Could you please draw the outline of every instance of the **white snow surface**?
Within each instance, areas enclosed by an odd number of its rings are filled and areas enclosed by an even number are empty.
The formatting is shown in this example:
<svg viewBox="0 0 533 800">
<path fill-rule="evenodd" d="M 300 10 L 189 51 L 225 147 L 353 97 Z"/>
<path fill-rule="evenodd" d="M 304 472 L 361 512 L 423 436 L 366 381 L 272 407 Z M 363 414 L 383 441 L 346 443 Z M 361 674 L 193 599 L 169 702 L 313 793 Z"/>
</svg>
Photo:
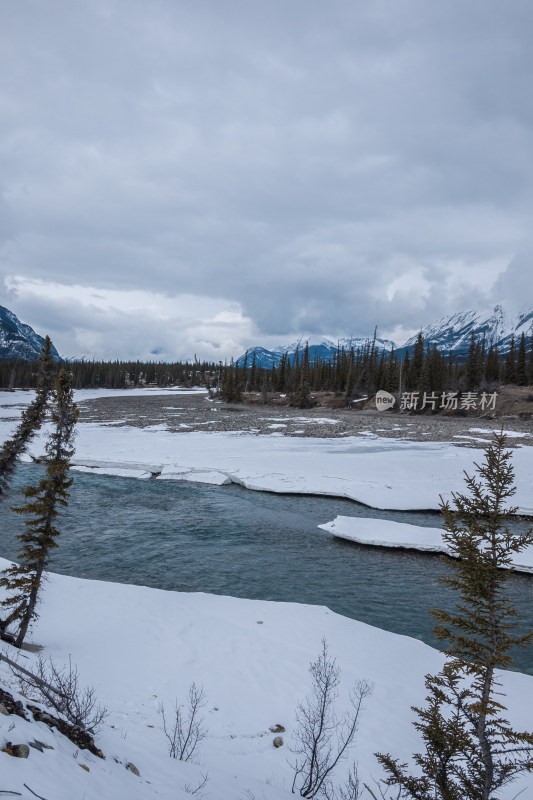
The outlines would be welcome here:
<svg viewBox="0 0 533 800">
<path fill-rule="evenodd" d="M 81 466 L 113 469 L 171 473 L 213 473 L 213 483 L 220 483 L 220 473 L 231 481 L 247 488 L 274 492 L 325 495 L 349 498 L 375 508 L 405 510 L 438 509 L 440 495 L 449 500 L 452 491 L 464 491 L 463 470 L 472 473 L 474 463 L 482 458 L 482 451 L 445 442 L 418 442 L 380 437 L 375 434 L 328 439 L 286 437 L 275 433 L 263 436 L 244 432 L 185 431 L 174 433 L 156 426 L 149 428 L 103 426 L 95 423 L 80 423 L 77 428 L 75 464 Z M 533 514 L 533 447 L 519 446 L 513 452 L 517 491 L 512 501 L 521 514 Z M 47 434 L 45 429 L 33 440 L 29 451 L 32 456 L 42 455 Z M 0 441 L 8 438 L 17 423 L 13 419 L 0 419 Z M 18 403 L 28 403 L 28 392 L 14 392 L 9 397 L 19 395 Z"/>
<path fill-rule="evenodd" d="M 108 397 L 135 396 L 158 395 L 179 395 L 202 394 L 207 395 L 207 390 L 203 387 L 193 387 L 189 388 L 179 387 L 160 388 L 153 386 L 126 389 L 77 389 L 74 393 L 76 403 L 83 403 L 83 401 Z M 13 391 L 0 392 L 0 408 L 4 405 L 17 405 L 30 403 L 34 396 L 34 391 L 17 389 Z"/>
<path fill-rule="evenodd" d="M 188 472 L 190 471 L 180 472 L 179 470 L 173 471 L 172 469 L 163 471 L 158 477 L 157 480 L 177 480 L 202 483 L 214 485 L 228 485 L 232 482 L 225 474 L 214 471 L 198 472 Z"/>
<path fill-rule="evenodd" d="M 525 432 L 513 431 L 505 429 L 505 435 L 510 438 L 520 438 L 530 435 Z M 470 428 L 469 430 L 473 432 L 479 432 L 487 434 L 489 432 L 483 428 Z"/>
<path fill-rule="evenodd" d="M 20 792 L 23 800 L 33 798 L 23 784 L 49 800 L 185 800 L 190 796 L 183 787 L 195 788 L 205 773 L 210 777 L 203 796 L 212 800 L 282 800 L 291 797 L 292 772 L 287 763 L 297 703 L 310 689 L 308 666 L 317 656 L 323 636 L 343 673 L 338 711 L 342 711 L 353 682 L 364 677 L 375 685 L 361 715 L 355 754 L 363 781 L 382 775 L 373 753 L 380 750 L 407 761 L 421 745 L 413 726 L 412 704 L 424 704 L 424 674 L 437 672 L 444 662 L 440 653 L 417 640 L 386 632 L 333 613 L 325 607 L 240 599 L 197 593 L 181 593 L 49 574 L 31 639 L 43 646 L 42 656 L 66 665 L 70 656 L 79 669 L 81 684 L 94 686 L 99 699 L 111 712 L 95 742 L 105 753 L 105 761 L 79 749 L 42 723 L 26 722 L 16 717 L 0 715 L 0 750 L 6 742 L 25 743 L 37 739 L 55 747 L 42 753 L 32 749 L 27 760 L 13 758 L 0 751 L 1 789 Z M 168 713 L 176 700 L 183 702 L 192 680 L 204 687 L 207 703 L 203 712 L 208 734 L 199 752 L 197 765 L 169 759 L 158 709 L 163 701 Z M 520 730 L 530 729 L 533 712 L 533 678 L 520 673 L 501 673 L 510 720 Z M 507 800 L 532 784 L 532 779 L 523 777 L 501 794 Z M 270 725 L 284 725 L 283 746 L 275 750 Z M 0 684 L 14 683 L 8 668 L 0 661 Z M 336 780 L 343 782 L 352 758 L 341 764 Z M 22 664 L 31 669 L 36 654 L 23 652 Z M 140 771 L 140 778 L 125 770 L 125 763 L 132 761 Z M 5 644 L 3 652 L 13 658 L 14 649 Z M 0 558 L 0 569 L 9 564 Z"/>
<path fill-rule="evenodd" d="M 125 477 L 140 479 L 148 479 L 152 477 L 151 472 L 143 469 L 122 469 L 119 467 L 100 467 L 72 466 L 72 470 L 74 471 L 92 474 Z"/>
<path fill-rule="evenodd" d="M 275 422 L 280 420 L 284 421 L 297 422 L 295 421 L 305 422 L 309 424 L 338 424 L 339 421 L 335 419 L 325 417 L 296 416 L 292 417 L 273 417 L 275 418 L 265 417 L 259 419 L 266 421 L 271 421 Z"/>
<path fill-rule="evenodd" d="M 382 547 L 387 547 L 451 554 L 449 549 L 442 537 L 442 529 L 415 525 L 388 520 L 345 516 L 339 515 L 332 521 L 317 526 L 331 533 L 336 537 L 352 541 L 361 544 Z M 533 573 L 533 546 L 529 546 L 512 558 L 512 568 L 518 571 Z"/>
</svg>

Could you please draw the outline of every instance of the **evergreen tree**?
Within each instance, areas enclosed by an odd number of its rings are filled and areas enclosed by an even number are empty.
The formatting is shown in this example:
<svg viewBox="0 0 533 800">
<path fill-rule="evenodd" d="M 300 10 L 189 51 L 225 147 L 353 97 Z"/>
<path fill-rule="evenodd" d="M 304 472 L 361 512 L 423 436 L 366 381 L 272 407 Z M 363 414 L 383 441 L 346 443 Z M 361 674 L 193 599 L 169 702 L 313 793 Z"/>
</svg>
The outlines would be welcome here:
<svg viewBox="0 0 533 800">
<path fill-rule="evenodd" d="M 388 356 L 383 349 L 380 356 L 376 374 L 375 379 L 375 384 L 377 389 L 383 389 L 387 390 L 386 384 L 387 376 L 387 366 L 389 362 Z"/>
<path fill-rule="evenodd" d="M 250 371 L 249 382 L 249 386 L 251 391 L 255 391 L 256 389 L 257 368 L 256 363 L 256 353 L 254 349 L 253 354 L 252 363 Z"/>
<path fill-rule="evenodd" d="M 244 391 L 247 392 L 249 391 L 249 385 L 248 380 L 249 382 L 248 369 L 248 350 L 246 350 L 243 361 L 243 377 Z M 237 364 L 236 367 L 237 369 Z"/>
<path fill-rule="evenodd" d="M 0 499 L 5 492 L 9 485 L 18 457 L 24 453 L 36 432 L 40 429 L 45 417 L 47 405 L 53 382 L 54 365 L 51 353 L 52 342 L 48 336 L 44 340 L 39 361 L 39 378 L 40 384 L 37 390 L 35 398 L 23 412 L 21 420 L 12 438 L 5 442 L 0 453 Z"/>
<path fill-rule="evenodd" d="M 45 569 L 49 560 L 50 550 L 58 546 L 56 540 L 60 533 L 54 524 L 59 508 L 68 504 L 69 488 L 73 480 L 67 476 L 73 451 L 74 428 L 78 417 L 78 410 L 74 402 L 70 375 L 64 368 L 58 373 L 52 399 L 53 403 L 51 411 L 53 431 L 46 446 L 46 476 L 35 486 L 30 486 L 22 491 L 27 501 L 26 505 L 12 509 L 18 513 L 30 515 L 25 524 L 26 530 L 17 537 L 23 543 L 19 553 L 20 563 L 7 568 L 0 580 L 0 586 L 8 591 L 8 595 L 0 605 L 11 610 L 7 618 L 0 623 L 1 632 L 16 621 L 19 625 L 15 641 L 17 648 L 22 645 L 30 622 L 36 615 L 36 607 Z"/>
<path fill-rule="evenodd" d="M 350 363 L 346 380 L 345 397 L 345 401 L 348 406 L 350 403 L 355 384 L 355 368 L 353 364 L 354 363 Z"/>
<path fill-rule="evenodd" d="M 311 408 L 316 405 L 311 396 L 309 385 L 303 381 L 294 394 L 291 394 L 289 400 L 289 405 L 297 408 L 304 409 Z"/>
<path fill-rule="evenodd" d="M 504 717 L 505 709 L 495 670 L 509 668 L 512 661 L 510 649 L 531 643 L 532 635 L 518 635 L 513 620 L 518 614 L 504 591 L 513 555 L 533 543 L 533 530 L 519 534 L 511 533 L 506 524 L 516 509 L 504 505 L 515 492 L 509 451 L 505 451 L 505 438 L 502 432 L 486 447 L 484 464 L 475 467 L 479 477 L 465 476 L 469 495 L 453 494 L 454 509 L 447 503 L 440 504 L 444 519 L 444 538 L 454 558 L 451 564 L 454 574 L 441 580 L 460 595 L 454 614 L 439 610 L 431 612 L 436 620 L 435 635 L 447 642 L 445 666 L 437 676 L 426 675 L 427 707 L 414 709 L 418 716 L 415 726 L 421 734 L 425 745 L 425 753 L 413 756 L 423 775 L 412 776 L 406 766 L 386 754 L 377 756 L 389 775 L 387 784 L 399 786 L 402 797 L 417 800 L 494 800 L 501 787 L 511 782 L 521 771 L 533 771 L 533 733 L 515 731 Z"/>
<path fill-rule="evenodd" d="M 505 360 L 503 375 L 504 384 L 516 384 L 517 380 L 516 365 L 516 350 L 514 334 L 511 339 L 510 348 Z"/>
<path fill-rule="evenodd" d="M 446 373 L 446 363 L 437 348 L 435 343 L 431 348 L 427 346 L 426 354 L 422 364 L 422 370 L 416 387 L 410 386 L 416 388 L 419 392 L 434 393 L 442 392 L 444 388 Z"/>
<path fill-rule="evenodd" d="M 309 343 L 310 342 L 306 341 L 302 363 L 302 379 L 305 384 L 308 384 L 310 379 L 310 368 L 309 347 Z"/>
<path fill-rule="evenodd" d="M 430 392 L 432 388 L 432 366 L 430 350 L 428 344 L 425 356 L 422 363 L 422 367 L 417 386 L 417 389 L 421 392 Z"/>
<path fill-rule="evenodd" d="M 527 385 L 528 381 L 527 370 L 527 359 L 525 335 L 522 332 L 520 340 L 517 357 L 516 372 L 517 381 L 518 385 L 523 386 Z"/>
<path fill-rule="evenodd" d="M 448 353 L 448 356 L 446 364 L 446 383 L 449 387 L 452 381 L 453 371 L 454 360 L 453 355 L 453 351 L 450 349 Z"/>
<path fill-rule="evenodd" d="M 476 388 L 478 384 L 478 375 L 476 353 L 476 342 L 473 329 L 471 333 L 471 338 L 468 351 L 466 363 L 466 388 L 470 391 Z"/>
<path fill-rule="evenodd" d="M 239 403 L 242 399 L 242 386 L 240 380 L 239 368 L 233 363 L 233 358 L 229 367 L 225 370 L 221 387 L 221 396 L 223 400 L 229 403 Z"/>
<path fill-rule="evenodd" d="M 276 390 L 280 392 L 284 392 L 286 388 L 286 372 L 288 360 L 288 356 L 286 352 L 282 356 L 279 365 L 277 375 L 275 379 L 273 377 L 273 382 Z"/>
<path fill-rule="evenodd" d="M 409 388 L 418 388 L 421 380 L 424 364 L 424 341 L 422 333 L 421 331 L 417 337 L 413 350 L 410 366 L 410 372 L 408 380 Z"/>
<path fill-rule="evenodd" d="M 403 386 L 399 387 L 399 391 L 411 390 L 413 386 L 411 382 L 411 363 L 408 350 L 406 350 L 403 362 L 402 376 L 403 382 Z"/>
<path fill-rule="evenodd" d="M 398 381 L 398 364 L 395 350 L 393 345 L 386 361 L 383 374 L 381 388 L 382 388 L 389 392 L 393 392 L 397 389 Z"/>
<path fill-rule="evenodd" d="M 487 355 L 485 366 L 485 380 L 488 382 L 498 382 L 500 375 L 500 359 L 498 349 L 493 347 L 492 341 Z"/>
</svg>

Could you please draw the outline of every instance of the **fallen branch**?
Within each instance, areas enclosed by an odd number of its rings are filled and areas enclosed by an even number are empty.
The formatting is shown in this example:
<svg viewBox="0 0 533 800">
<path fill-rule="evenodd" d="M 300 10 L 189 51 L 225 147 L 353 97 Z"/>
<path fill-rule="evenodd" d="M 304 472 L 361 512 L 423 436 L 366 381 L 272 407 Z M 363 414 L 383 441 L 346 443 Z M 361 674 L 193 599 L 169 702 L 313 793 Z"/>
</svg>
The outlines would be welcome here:
<svg viewBox="0 0 533 800">
<path fill-rule="evenodd" d="M 28 785 L 24 783 L 24 787 L 29 791 L 36 797 L 40 799 L 38 800 L 45 800 L 47 799 L 39 795 L 31 789 Z"/>
<path fill-rule="evenodd" d="M 66 697 L 66 695 L 40 678 L 30 671 L 21 666 L 16 662 L 6 656 L 2 653 L 0 653 L 0 660 L 5 661 L 11 668 L 24 674 L 32 679 L 38 684 L 63 697 Z"/>
</svg>

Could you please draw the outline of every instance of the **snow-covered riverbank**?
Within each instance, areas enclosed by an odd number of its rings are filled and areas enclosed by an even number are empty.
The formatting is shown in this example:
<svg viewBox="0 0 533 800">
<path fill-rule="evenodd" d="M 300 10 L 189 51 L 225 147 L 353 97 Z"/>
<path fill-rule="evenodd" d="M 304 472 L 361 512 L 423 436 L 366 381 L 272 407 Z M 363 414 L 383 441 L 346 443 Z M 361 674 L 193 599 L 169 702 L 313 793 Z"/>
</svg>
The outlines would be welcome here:
<svg viewBox="0 0 533 800">
<path fill-rule="evenodd" d="M 195 789 L 205 772 L 210 776 L 204 795 L 211 800 L 280 800 L 290 796 L 292 774 L 287 762 L 297 702 L 309 688 L 308 664 L 317 657 L 323 635 L 343 672 L 341 706 L 353 681 L 364 677 L 375 684 L 361 717 L 355 754 L 363 780 L 382 775 L 372 753 L 381 749 L 406 760 L 420 745 L 413 727 L 411 705 L 424 703 L 424 673 L 437 671 L 443 662 L 441 654 L 416 640 L 388 633 L 332 613 L 323 607 L 246 600 L 195 593 L 179 593 L 50 575 L 31 640 L 44 646 L 43 655 L 66 664 L 71 653 L 83 683 L 95 686 L 98 697 L 111 711 L 97 742 L 107 758 L 103 761 L 75 747 L 42 724 L 0 715 L 0 742 L 26 743 L 36 739 L 56 748 L 42 752 L 31 749 L 29 760 L 16 759 L 0 752 L 2 789 L 21 792 L 23 799 L 32 797 L 23 784 L 44 797 L 56 800 L 139 800 L 157 796 L 163 800 L 187 797 L 186 784 Z M 169 759 L 158 709 L 162 701 L 171 710 L 176 697 L 183 702 L 191 681 L 203 685 L 206 695 L 205 722 L 209 732 L 200 752 L 198 766 Z M 530 728 L 533 709 L 533 678 L 517 673 L 503 674 L 511 721 L 520 729 Z M 276 750 L 269 727 L 279 724 L 286 728 L 283 746 Z M 524 778 L 501 797 L 509 798 L 532 782 Z M 13 681 L 7 668 L 0 664 L 0 682 Z M 140 778 L 124 769 L 130 760 L 140 770 Z M 30 669 L 36 655 L 23 653 L 23 664 Z M 350 760 L 339 769 L 339 781 L 344 778 Z M 15 652 L 5 644 L 3 652 Z M 80 769 L 84 763 L 91 772 Z"/>
</svg>

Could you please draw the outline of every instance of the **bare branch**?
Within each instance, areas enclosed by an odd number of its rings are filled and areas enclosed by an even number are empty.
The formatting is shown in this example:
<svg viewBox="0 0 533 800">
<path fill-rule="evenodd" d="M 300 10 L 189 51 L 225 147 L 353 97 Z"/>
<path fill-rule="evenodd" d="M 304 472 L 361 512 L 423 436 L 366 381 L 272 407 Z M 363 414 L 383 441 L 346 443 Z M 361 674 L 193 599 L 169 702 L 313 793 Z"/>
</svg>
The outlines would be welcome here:
<svg viewBox="0 0 533 800">
<path fill-rule="evenodd" d="M 336 715 L 335 707 L 340 679 L 340 670 L 335 660 L 329 657 L 326 640 L 323 638 L 321 651 L 316 661 L 311 664 L 312 694 L 299 704 L 296 712 L 297 726 L 291 751 L 295 757 L 290 764 L 294 771 L 292 793 L 298 791 L 301 797 L 309 798 L 322 797 L 326 800 L 355 800 L 359 793 L 356 766 L 350 774 L 347 785 L 340 790 L 334 787 L 331 776 L 338 764 L 346 755 L 353 742 L 363 701 L 373 690 L 367 681 L 358 681 L 350 695 L 350 708 L 341 719 Z"/>
<path fill-rule="evenodd" d="M 97 703 L 94 687 L 80 688 L 77 667 L 73 665 L 70 656 L 68 667 L 58 666 L 50 656 L 47 661 L 40 655 L 37 664 L 37 675 L 16 665 L 12 666 L 12 670 L 19 670 L 22 674 L 17 676 L 21 690 L 26 694 L 31 690 L 36 692 L 43 703 L 50 706 L 63 715 L 74 725 L 94 733 L 101 725 L 108 714 L 107 709 Z"/>
<path fill-rule="evenodd" d="M 2 660 L 10 666 L 12 673 L 15 671 L 24 674 L 37 684 L 45 688 L 49 691 L 59 695 L 62 693 L 56 688 L 47 683 L 30 671 L 26 669 L 8 657 L 4 653 L 0 653 L 0 660 Z M 19 674 L 14 676 L 21 680 Z"/>
<path fill-rule="evenodd" d="M 24 783 L 24 787 L 29 791 L 36 797 L 40 799 L 38 800 L 45 800 L 47 799 L 39 795 L 31 789 L 28 785 Z"/>
<path fill-rule="evenodd" d="M 204 776 L 202 773 L 202 780 L 195 789 L 191 789 L 190 784 L 185 784 L 184 789 L 186 792 L 192 795 L 195 795 L 203 790 L 208 783 L 209 777 L 207 773 Z"/>
<path fill-rule="evenodd" d="M 193 760 L 200 744 L 207 735 L 207 731 L 203 726 L 203 719 L 200 715 L 201 710 L 205 705 L 205 695 L 202 687 L 197 687 L 194 681 L 189 688 L 187 710 L 184 714 L 183 706 L 178 704 L 176 699 L 174 710 L 174 719 L 172 725 L 168 725 L 163 704 L 161 704 L 160 711 L 163 723 L 163 730 L 168 741 L 169 753 L 170 757 L 184 761 Z"/>
</svg>

